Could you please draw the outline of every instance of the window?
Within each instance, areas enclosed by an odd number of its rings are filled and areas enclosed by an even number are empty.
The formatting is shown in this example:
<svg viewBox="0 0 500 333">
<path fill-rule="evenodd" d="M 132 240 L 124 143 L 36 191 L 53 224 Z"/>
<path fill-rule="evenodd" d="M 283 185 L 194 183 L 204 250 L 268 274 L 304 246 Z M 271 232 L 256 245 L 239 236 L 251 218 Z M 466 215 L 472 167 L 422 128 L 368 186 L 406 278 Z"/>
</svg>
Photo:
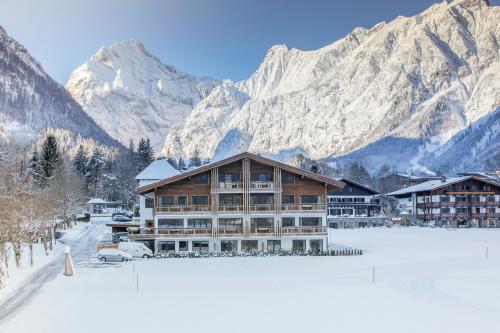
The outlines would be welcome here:
<svg viewBox="0 0 500 333">
<path fill-rule="evenodd" d="M 233 229 L 242 228 L 242 219 L 240 218 L 222 218 L 218 219 L 219 228 L 222 229 Z"/>
<path fill-rule="evenodd" d="M 188 241 L 179 241 L 179 251 L 188 251 Z"/>
<path fill-rule="evenodd" d="M 159 219 L 158 222 L 158 228 L 164 229 L 179 228 L 183 228 L 183 220 L 181 219 Z"/>
<path fill-rule="evenodd" d="M 294 204 L 294 195 L 282 195 L 282 204 Z"/>
<path fill-rule="evenodd" d="M 197 175 L 193 177 L 194 184 L 208 184 L 208 180 L 209 178 L 208 173 L 202 173 L 204 174 Z"/>
<path fill-rule="evenodd" d="M 445 195 L 441 196 L 441 202 L 450 202 L 450 197 L 448 196 L 443 196 Z"/>
<path fill-rule="evenodd" d="M 180 196 L 176 199 L 178 200 L 178 205 L 187 205 L 187 196 Z"/>
<path fill-rule="evenodd" d="M 192 204 L 195 205 L 208 205 L 208 196 L 192 196 Z"/>
<path fill-rule="evenodd" d="M 226 183 L 235 182 L 240 182 L 241 176 L 239 173 L 225 173 L 219 175 L 219 182 L 228 182 Z"/>
<path fill-rule="evenodd" d="M 364 198 L 354 198 L 354 202 L 362 203 L 366 201 L 365 200 Z"/>
<path fill-rule="evenodd" d="M 450 212 L 450 208 L 441 208 L 441 213 L 444 214 L 449 214 Z"/>
<path fill-rule="evenodd" d="M 282 183 L 294 183 L 294 179 L 295 179 L 294 175 L 291 174 L 286 172 L 282 172 L 281 179 L 282 177 Z"/>
<path fill-rule="evenodd" d="M 318 252 L 322 250 L 323 246 L 323 241 L 321 240 L 310 240 L 309 243 L 310 247 L 309 247 L 311 251 Z"/>
<path fill-rule="evenodd" d="M 191 228 L 207 229 L 212 227 L 211 220 L 212 219 L 204 218 L 196 218 L 194 219 L 188 219 L 188 227 Z"/>
<path fill-rule="evenodd" d="M 273 227 L 274 225 L 274 219 L 272 218 L 252 218 L 251 221 L 251 226 L 254 227 Z"/>
<path fill-rule="evenodd" d="M 193 241 L 192 243 L 193 251 L 198 252 L 208 252 L 209 246 L 209 245 L 208 241 Z"/>
<path fill-rule="evenodd" d="M 478 202 L 480 201 L 480 197 L 478 196 L 471 196 L 471 202 Z"/>
<path fill-rule="evenodd" d="M 295 252 L 305 252 L 306 244 L 305 240 L 293 240 L 292 243 L 292 251 Z"/>
<path fill-rule="evenodd" d="M 456 209 L 456 213 L 463 214 L 467 214 L 468 212 L 468 207 L 457 207 Z"/>
<path fill-rule="evenodd" d="M 252 173 L 251 176 L 251 181 L 272 181 L 272 174 L 270 173 Z"/>
<path fill-rule="evenodd" d="M 295 218 L 291 217 L 283 217 L 282 220 L 282 227 L 294 227 L 295 225 Z"/>
<path fill-rule="evenodd" d="M 281 248 L 281 241 L 279 240 L 268 240 L 267 243 L 267 251 L 272 252 L 276 252 L 280 250 Z"/>
<path fill-rule="evenodd" d="M 300 219 L 300 225 L 303 226 L 321 226 L 321 218 L 319 217 L 303 217 L 301 218 Z"/>
<path fill-rule="evenodd" d="M 175 241 L 165 241 L 167 242 L 163 242 L 159 243 L 160 252 L 175 252 Z"/>
<path fill-rule="evenodd" d="M 353 198 L 342 198 L 342 202 L 347 203 L 351 203 L 353 202 Z"/>
<path fill-rule="evenodd" d="M 238 250 L 238 241 L 236 240 L 227 240 L 225 241 L 221 241 L 221 251 L 224 252 L 237 252 Z"/>
<path fill-rule="evenodd" d="M 219 198 L 219 204 L 222 205 L 241 205 L 242 203 L 242 196 L 240 195 L 220 195 Z"/>
<path fill-rule="evenodd" d="M 273 204 L 274 200 L 273 199 L 273 195 L 271 194 L 265 194 L 261 193 L 263 194 L 251 194 L 251 204 L 254 205 L 266 204 L 269 205 Z"/>
<path fill-rule="evenodd" d="M 242 239 L 241 244 L 242 251 L 257 251 L 258 249 L 258 245 L 257 240 L 243 240 Z"/>
<path fill-rule="evenodd" d="M 354 210 L 352 209 L 342 209 L 342 215 L 347 215 L 351 216 L 354 215 Z"/>
<path fill-rule="evenodd" d="M 342 210 L 337 208 L 338 209 L 329 209 L 328 211 L 328 215 L 334 216 L 338 216 L 342 215 Z"/>
<path fill-rule="evenodd" d="M 315 204 L 320 203 L 321 199 L 320 198 L 322 197 L 315 195 L 302 195 L 301 198 L 301 203 L 310 204 Z"/>
<path fill-rule="evenodd" d="M 174 205 L 174 196 L 160 196 L 159 199 L 159 205 L 161 206 L 165 206 Z"/>
<path fill-rule="evenodd" d="M 145 208 L 153 208 L 153 200 L 150 198 L 145 198 Z"/>
<path fill-rule="evenodd" d="M 495 201 L 495 197 L 491 195 L 487 196 L 486 197 L 486 201 L 489 202 L 493 202 Z"/>
</svg>

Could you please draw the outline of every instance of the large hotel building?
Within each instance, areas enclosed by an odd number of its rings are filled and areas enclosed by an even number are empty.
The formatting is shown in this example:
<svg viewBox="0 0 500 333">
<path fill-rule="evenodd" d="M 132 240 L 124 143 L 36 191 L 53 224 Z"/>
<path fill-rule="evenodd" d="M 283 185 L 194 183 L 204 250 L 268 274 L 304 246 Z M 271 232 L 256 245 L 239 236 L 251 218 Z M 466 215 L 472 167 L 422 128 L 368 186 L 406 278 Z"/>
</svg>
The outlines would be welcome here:
<svg viewBox="0 0 500 333">
<path fill-rule="evenodd" d="M 138 192 L 141 197 L 141 216 L 147 216 L 146 220 L 141 217 L 141 227 L 131 231 L 130 239 L 145 242 L 159 252 L 188 251 L 275 251 L 280 249 L 297 251 L 324 250 L 328 249 L 327 214 L 327 196 L 329 192 L 340 189 L 344 186 L 342 182 L 250 153 L 243 153 L 159 180 L 152 180 L 145 185 L 141 183 Z"/>
</svg>

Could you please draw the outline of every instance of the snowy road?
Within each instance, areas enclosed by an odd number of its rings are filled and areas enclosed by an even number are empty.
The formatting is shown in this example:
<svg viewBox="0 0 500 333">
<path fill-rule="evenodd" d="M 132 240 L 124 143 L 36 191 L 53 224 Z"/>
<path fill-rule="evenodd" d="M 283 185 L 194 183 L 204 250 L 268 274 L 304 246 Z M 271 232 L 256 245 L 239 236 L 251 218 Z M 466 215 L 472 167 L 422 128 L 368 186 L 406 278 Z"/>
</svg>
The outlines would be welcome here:
<svg viewBox="0 0 500 333">
<path fill-rule="evenodd" d="M 64 263 L 64 251 L 59 251 L 52 261 L 40 269 L 26 280 L 23 284 L 15 293 L 0 304 L 0 326 L 15 314 L 21 310 L 36 296 L 43 285 L 52 280 L 59 274 L 63 273 Z M 94 254 L 97 243 L 103 232 L 104 225 L 89 225 L 84 232 L 78 233 L 76 237 L 68 237 L 64 239 L 63 243 L 71 247 L 74 263 L 78 265 L 88 261 L 90 255 Z"/>
</svg>

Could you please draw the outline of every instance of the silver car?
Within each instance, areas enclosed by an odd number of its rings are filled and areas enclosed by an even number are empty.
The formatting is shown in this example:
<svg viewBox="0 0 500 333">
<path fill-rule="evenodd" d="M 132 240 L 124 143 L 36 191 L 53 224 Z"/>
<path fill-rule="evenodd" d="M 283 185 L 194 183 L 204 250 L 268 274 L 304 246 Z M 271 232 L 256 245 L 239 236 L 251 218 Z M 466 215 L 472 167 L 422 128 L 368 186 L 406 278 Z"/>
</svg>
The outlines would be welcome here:
<svg viewBox="0 0 500 333">
<path fill-rule="evenodd" d="M 101 249 L 97 254 L 99 260 L 103 262 L 119 262 L 132 260 L 132 256 L 128 253 L 119 249 L 105 248 L 106 249 Z"/>
</svg>

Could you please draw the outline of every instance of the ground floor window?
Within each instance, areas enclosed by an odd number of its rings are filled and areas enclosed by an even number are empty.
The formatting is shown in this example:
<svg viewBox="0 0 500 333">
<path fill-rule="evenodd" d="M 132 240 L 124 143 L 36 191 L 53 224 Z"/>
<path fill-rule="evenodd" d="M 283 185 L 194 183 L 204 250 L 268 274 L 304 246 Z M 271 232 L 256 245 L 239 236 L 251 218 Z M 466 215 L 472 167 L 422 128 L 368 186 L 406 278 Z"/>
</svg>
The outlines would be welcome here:
<svg viewBox="0 0 500 333">
<path fill-rule="evenodd" d="M 221 251 L 224 252 L 237 252 L 238 250 L 238 241 L 236 240 L 227 240 L 225 241 L 221 241 Z"/>
<path fill-rule="evenodd" d="M 295 224 L 295 218 L 291 217 L 283 217 L 282 220 L 282 227 L 293 227 Z"/>
<path fill-rule="evenodd" d="M 193 241 L 192 243 L 193 251 L 198 252 L 208 252 L 209 248 L 209 242 L 207 241 Z"/>
<path fill-rule="evenodd" d="M 311 251 L 317 252 L 322 250 L 323 246 L 323 240 L 310 240 L 309 243 L 309 247 Z"/>
<path fill-rule="evenodd" d="M 257 251 L 258 249 L 258 244 L 257 240 L 242 240 L 241 243 L 241 247 L 242 251 Z"/>
<path fill-rule="evenodd" d="M 305 252 L 306 248 L 306 244 L 305 240 L 293 240 L 292 243 L 292 248 L 293 252 Z"/>
<path fill-rule="evenodd" d="M 302 217 L 304 218 L 300 218 L 300 225 L 303 226 L 321 226 L 321 218 L 319 217 Z"/>
<path fill-rule="evenodd" d="M 272 252 L 276 252 L 280 250 L 281 248 L 281 241 L 279 240 L 268 240 L 267 243 L 267 251 Z"/>
<path fill-rule="evenodd" d="M 175 252 L 175 242 L 173 241 L 166 241 L 168 242 L 163 242 L 159 243 L 159 248 L 160 252 Z"/>
<path fill-rule="evenodd" d="M 188 241 L 179 241 L 179 251 L 188 251 Z"/>
<path fill-rule="evenodd" d="M 338 223 L 336 222 L 330 222 L 329 225 L 330 228 L 334 228 L 337 229 L 338 227 Z"/>
</svg>

